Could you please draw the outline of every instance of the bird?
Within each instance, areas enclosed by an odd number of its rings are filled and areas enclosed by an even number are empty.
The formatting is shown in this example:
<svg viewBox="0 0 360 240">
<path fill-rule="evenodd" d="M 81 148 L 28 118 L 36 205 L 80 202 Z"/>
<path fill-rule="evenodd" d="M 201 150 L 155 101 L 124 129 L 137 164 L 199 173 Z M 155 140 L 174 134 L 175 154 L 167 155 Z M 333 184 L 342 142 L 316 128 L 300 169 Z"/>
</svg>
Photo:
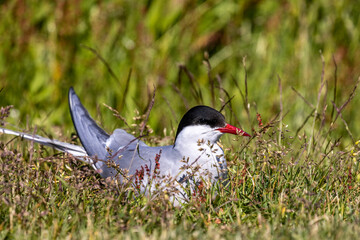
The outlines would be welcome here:
<svg viewBox="0 0 360 240">
<path fill-rule="evenodd" d="M 133 136 L 122 129 L 115 129 L 111 135 L 104 131 L 89 114 L 72 87 L 68 91 L 68 98 L 70 113 L 75 129 L 82 146 L 77 145 L 46 138 L 38 135 L 15 131 L 0 127 L 0 132 L 13 135 L 48 146 L 72 155 L 76 158 L 91 165 L 103 178 L 111 178 L 131 184 L 142 192 L 146 191 L 148 185 L 157 180 L 163 180 L 160 185 L 164 186 L 171 182 L 175 183 L 177 189 L 183 199 L 186 197 L 181 189 L 184 184 L 204 182 L 211 184 L 218 181 L 225 181 L 227 177 L 227 165 L 223 150 L 218 143 L 221 136 L 226 133 L 243 136 L 252 137 L 248 133 L 227 123 L 223 114 L 213 108 L 202 105 L 196 106 L 187 111 L 182 118 L 178 126 L 173 145 L 150 147 L 138 137 Z M 154 188 L 153 184 L 150 189 Z"/>
</svg>

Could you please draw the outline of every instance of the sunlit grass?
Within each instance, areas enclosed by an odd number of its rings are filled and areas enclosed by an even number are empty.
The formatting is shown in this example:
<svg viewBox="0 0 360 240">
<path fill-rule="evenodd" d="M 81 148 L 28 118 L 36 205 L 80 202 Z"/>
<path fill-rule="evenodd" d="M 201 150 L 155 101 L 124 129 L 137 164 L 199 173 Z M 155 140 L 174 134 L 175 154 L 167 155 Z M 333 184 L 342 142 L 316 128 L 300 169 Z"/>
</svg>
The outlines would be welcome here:
<svg viewBox="0 0 360 240">
<path fill-rule="evenodd" d="M 172 206 L 164 196 L 149 199 L 137 194 L 135 189 L 124 189 L 113 183 L 100 178 L 89 167 L 50 149 L 0 135 L 0 235 L 4 238 L 67 238 L 149 238 L 160 239 L 182 238 L 277 239 L 283 238 L 310 239 L 330 238 L 353 239 L 359 236 L 360 179 L 358 138 L 359 134 L 358 113 L 359 98 L 355 89 L 360 71 L 360 31 L 359 8 L 347 1 L 280 2 L 274 1 L 166 1 L 157 0 L 146 3 L 141 1 L 79 2 L 74 3 L 57 1 L 27 2 L 12 0 L 0 4 L 0 107 L 5 108 L 1 111 L 0 120 L 6 120 L 6 127 L 25 130 L 65 141 L 79 143 L 72 135 L 74 131 L 68 111 L 67 92 L 72 85 L 93 117 L 109 132 L 121 127 L 138 134 L 153 93 L 156 87 L 155 104 L 152 108 L 144 140 L 153 145 L 172 143 L 177 125 L 187 108 L 199 104 L 209 105 L 219 109 L 227 102 L 223 112 L 228 122 L 241 128 L 255 136 L 250 140 L 223 136 L 222 141 L 228 162 L 229 174 L 229 187 L 207 189 L 202 204 L 196 198 L 182 208 Z M 117 110 L 120 117 L 116 117 L 103 103 Z M 13 105 L 8 117 L 5 107 Z"/>
<path fill-rule="evenodd" d="M 225 151 L 229 170 L 229 183 L 226 188 L 215 185 L 208 189 L 203 189 L 200 195 L 194 195 L 191 201 L 175 208 L 168 200 L 167 194 L 151 194 L 147 196 L 138 195 L 136 188 L 120 186 L 109 180 L 101 179 L 90 167 L 80 163 L 70 157 L 59 155 L 53 155 L 53 151 L 30 143 L 16 140 L 1 142 L 1 202 L 3 236 L 7 236 L 27 238 L 33 236 L 102 238 L 125 237 L 181 238 L 196 237 L 211 237 L 215 238 L 240 236 L 246 239 L 276 239 L 280 237 L 308 238 L 313 237 L 342 236 L 349 240 L 358 233 L 360 195 L 359 190 L 360 181 L 359 176 L 358 145 L 340 151 L 338 140 L 329 140 L 329 147 L 322 150 L 317 148 L 309 153 L 307 149 L 308 137 L 305 133 L 294 137 L 285 125 L 281 134 L 282 144 L 278 143 L 278 120 L 264 122 L 255 128 L 253 140 L 235 142 Z"/>
</svg>

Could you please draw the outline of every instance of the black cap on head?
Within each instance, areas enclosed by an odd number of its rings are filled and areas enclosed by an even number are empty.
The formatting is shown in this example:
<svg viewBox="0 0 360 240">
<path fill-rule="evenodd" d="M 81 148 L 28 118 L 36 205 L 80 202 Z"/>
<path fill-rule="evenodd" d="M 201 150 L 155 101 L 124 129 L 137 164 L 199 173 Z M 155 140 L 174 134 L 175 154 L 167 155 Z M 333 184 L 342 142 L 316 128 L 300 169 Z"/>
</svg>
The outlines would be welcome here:
<svg viewBox="0 0 360 240">
<path fill-rule="evenodd" d="M 175 142 L 178 135 L 182 130 L 183 129 L 188 126 L 199 125 L 207 125 L 211 127 L 212 128 L 219 127 L 223 127 L 226 125 L 225 118 L 220 112 L 210 107 L 206 106 L 200 106 L 202 105 L 191 108 L 185 115 L 184 115 L 179 124 L 176 135 L 175 140 Z"/>
</svg>

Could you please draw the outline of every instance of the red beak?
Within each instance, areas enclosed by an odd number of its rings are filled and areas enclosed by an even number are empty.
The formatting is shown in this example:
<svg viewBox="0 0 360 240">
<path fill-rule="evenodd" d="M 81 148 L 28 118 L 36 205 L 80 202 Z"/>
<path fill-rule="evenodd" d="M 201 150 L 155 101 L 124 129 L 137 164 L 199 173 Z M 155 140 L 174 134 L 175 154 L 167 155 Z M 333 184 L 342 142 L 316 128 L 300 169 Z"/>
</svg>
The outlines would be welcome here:
<svg viewBox="0 0 360 240">
<path fill-rule="evenodd" d="M 250 135 L 244 131 L 240 129 L 229 124 L 226 124 L 226 126 L 222 128 L 219 128 L 215 129 L 223 133 L 228 133 L 236 135 L 245 136 L 251 137 L 251 135 Z"/>
</svg>

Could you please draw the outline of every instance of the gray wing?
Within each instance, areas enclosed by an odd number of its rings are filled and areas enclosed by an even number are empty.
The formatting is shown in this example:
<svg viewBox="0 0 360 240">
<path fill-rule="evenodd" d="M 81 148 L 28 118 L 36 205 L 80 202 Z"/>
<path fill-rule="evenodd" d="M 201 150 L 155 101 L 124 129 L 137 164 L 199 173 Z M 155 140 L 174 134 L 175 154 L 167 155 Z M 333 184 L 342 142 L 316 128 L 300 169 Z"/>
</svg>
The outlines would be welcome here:
<svg viewBox="0 0 360 240">
<path fill-rule="evenodd" d="M 96 155 L 100 159 L 105 159 L 107 153 L 106 148 L 106 142 L 109 136 L 104 130 L 99 127 L 96 123 L 90 116 L 87 110 L 84 108 L 75 92 L 72 87 L 69 90 L 69 102 L 70 112 L 75 128 L 80 140 L 88 155 L 88 156 L 92 157 Z"/>
<path fill-rule="evenodd" d="M 107 148 L 109 148 L 112 152 L 116 151 L 120 148 L 134 144 L 140 143 L 139 144 L 139 146 L 147 146 L 145 143 L 132 135 L 126 132 L 125 130 L 121 129 L 115 129 L 115 130 L 108 139 L 106 143 Z"/>
<path fill-rule="evenodd" d="M 43 145 L 52 147 L 60 151 L 64 152 L 69 153 L 76 157 L 84 157 L 88 155 L 83 147 L 67 143 L 56 140 L 45 138 L 41 136 L 33 134 L 31 134 L 20 132 L 15 131 L 3 128 L 0 128 L 0 132 L 7 134 L 18 136 L 27 140 L 33 141 Z"/>
<path fill-rule="evenodd" d="M 111 135 L 106 142 L 106 148 L 107 150 L 106 157 L 102 159 L 96 163 L 98 167 L 103 171 L 99 173 L 104 177 L 115 176 L 118 171 L 113 168 L 108 166 L 107 162 L 113 162 L 120 168 L 125 169 L 129 169 L 129 167 L 135 158 L 135 163 L 139 163 L 139 158 L 136 149 L 138 147 L 149 147 L 145 143 L 122 129 L 116 129 Z"/>
<path fill-rule="evenodd" d="M 175 176 L 179 170 L 180 166 L 184 164 L 181 162 L 182 156 L 175 150 L 174 150 L 172 145 L 170 146 L 150 147 L 140 140 L 120 129 L 116 129 L 109 139 L 108 144 L 109 150 L 105 162 L 108 161 L 115 163 L 120 169 L 126 169 L 128 175 L 130 176 L 134 174 L 143 167 L 147 166 L 150 170 L 150 172 L 154 172 L 155 163 L 155 159 L 158 154 L 160 154 L 160 166 L 162 174 L 169 174 Z M 109 167 L 106 163 L 101 165 L 99 165 L 102 171 L 100 174 L 104 177 L 115 176 L 120 173 L 118 169 Z"/>
</svg>

